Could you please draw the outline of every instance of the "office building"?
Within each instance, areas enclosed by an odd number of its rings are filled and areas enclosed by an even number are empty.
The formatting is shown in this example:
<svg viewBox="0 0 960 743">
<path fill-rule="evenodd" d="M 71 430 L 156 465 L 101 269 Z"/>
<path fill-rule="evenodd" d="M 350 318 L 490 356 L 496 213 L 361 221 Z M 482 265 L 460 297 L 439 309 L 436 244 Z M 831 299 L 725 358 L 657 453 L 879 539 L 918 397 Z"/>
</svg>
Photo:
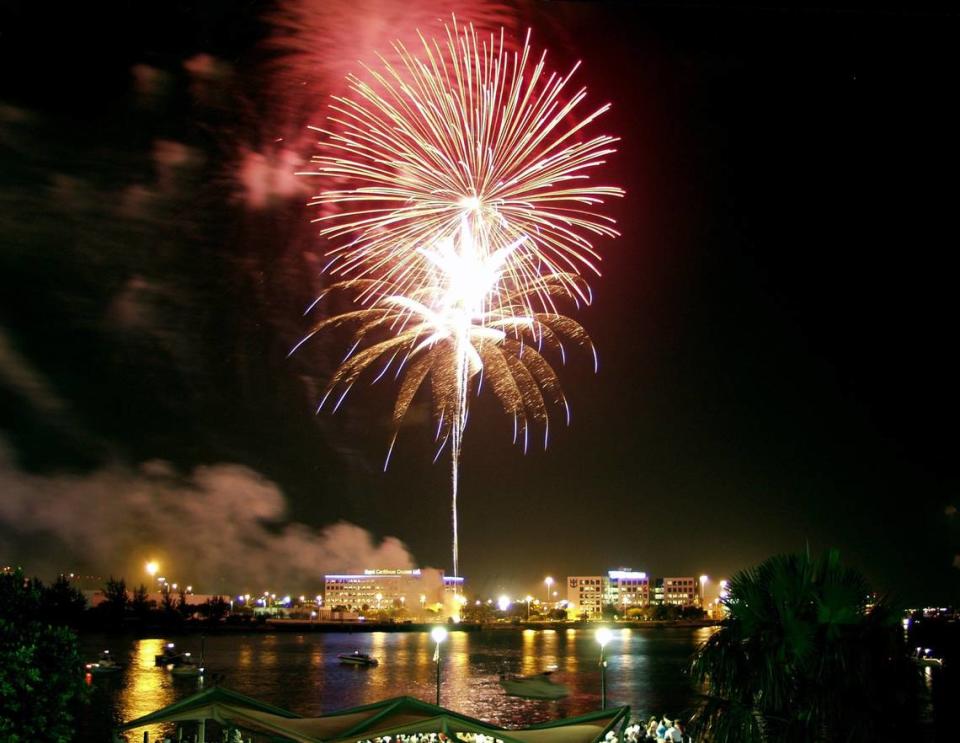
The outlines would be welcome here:
<svg viewBox="0 0 960 743">
<path fill-rule="evenodd" d="M 608 571 L 604 600 L 604 604 L 611 604 L 621 609 L 647 606 L 650 602 L 650 582 L 646 573 L 641 571 L 634 571 L 629 568 L 622 568 Z"/>
<path fill-rule="evenodd" d="M 567 600 L 569 604 L 569 609 L 573 617 L 585 615 L 589 618 L 595 618 L 601 616 L 607 579 L 599 575 L 593 576 L 571 576 L 567 578 Z"/>
</svg>

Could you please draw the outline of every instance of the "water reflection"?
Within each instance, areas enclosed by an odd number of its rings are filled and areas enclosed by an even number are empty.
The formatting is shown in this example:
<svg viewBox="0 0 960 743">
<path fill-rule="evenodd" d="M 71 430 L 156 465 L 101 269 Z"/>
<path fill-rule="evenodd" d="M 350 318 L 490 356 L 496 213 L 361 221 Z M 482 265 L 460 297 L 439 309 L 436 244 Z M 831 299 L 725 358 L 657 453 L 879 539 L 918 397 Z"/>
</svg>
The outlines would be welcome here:
<svg viewBox="0 0 960 743">
<path fill-rule="evenodd" d="M 427 632 L 395 633 L 335 633 L 215 635 L 205 639 L 205 662 L 210 680 L 222 678 L 223 686 L 308 716 L 404 694 L 428 701 L 435 701 L 434 643 Z M 592 631 L 570 629 L 521 631 L 507 628 L 482 632 L 451 631 L 441 649 L 443 706 L 503 725 L 523 725 L 594 710 L 599 706 L 599 649 Z M 692 652 L 709 636 L 710 630 L 668 629 L 640 629 L 615 633 L 608 647 L 607 693 L 611 704 L 630 704 L 636 714 L 687 715 L 694 696 L 687 671 Z M 93 679 L 94 690 L 104 705 L 112 705 L 117 719 L 131 720 L 198 691 L 196 680 L 174 680 L 166 670 L 154 666 L 154 656 L 162 651 L 164 640 L 89 639 L 84 637 L 84 653 L 92 658 L 107 646 L 119 658 L 130 658 L 120 679 Z M 556 664 L 556 679 L 572 692 L 564 701 L 527 700 L 506 696 L 498 681 L 501 672 L 530 674 L 540 672 Z M 359 650 L 380 658 L 380 666 L 368 668 L 340 665 L 336 654 Z M 199 637 L 179 641 L 178 645 L 199 652 Z M 152 740 L 171 730 L 149 729 Z M 129 738 L 142 740 L 142 729 Z"/>
<path fill-rule="evenodd" d="M 172 677 L 166 669 L 155 665 L 155 656 L 163 653 L 164 639 L 146 639 L 135 642 L 129 656 L 129 662 L 123 673 L 124 677 L 117 704 L 123 721 L 128 721 L 145 715 L 171 703 L 179 696 L 173 686 Z M 150 733 L 151 739 L 158 738 L 168 729 L 160 725 L 143 728 Z"/>
</svg>

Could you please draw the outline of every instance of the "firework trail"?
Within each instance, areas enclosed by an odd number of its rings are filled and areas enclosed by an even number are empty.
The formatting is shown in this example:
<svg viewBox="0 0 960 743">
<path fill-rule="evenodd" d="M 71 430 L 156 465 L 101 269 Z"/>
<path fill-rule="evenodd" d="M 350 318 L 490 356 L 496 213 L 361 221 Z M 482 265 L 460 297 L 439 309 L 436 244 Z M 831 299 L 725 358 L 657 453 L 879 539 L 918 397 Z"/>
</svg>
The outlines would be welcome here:
<svg viewBox="0 0 960 743">
<path fill-rule="evenodd" d="M 548 434 L 547 399 L 567 408 L 556 373 L 541 353 L 546 346 L 565 357 L 564 340 L 593 347 L 581 325 L 557 311 L 557 300 L 589 304 L 592 295 L 582 272 L 597 273 L 600 258 L 590 239 L 617 236 L 613 220 L 599 211 L 606 197 L 623 195 L 619 187 L 593 184 L 589 175 L 612 151 L 616 139 L 606 135 L 586 137 L 584 130 L 610 107 L 605 105 L 578 119 L 576 113 L 587 92 L 582 88 L 565 98 L 573 71 L 564 76 L 546 72 L 545 55 L 533 62 L 528 37 L 521 51 L 510 53 L 502 34 L 481 39 L 472 26 L 462 27 L 453 22 L 443 42 L 422 38 L 419 57 L 398 42 L 393 49 L 399 65 L 381 58 L 382 69 L 365 68 L 371 82 L 349 76 L 350 96 L 334 96 L 322 154 L 314 157 L 315 169 L 307 173 L 335 179 L 335 187 L 320 193 L 310 204 L 337 207 L 317 217 L 323 237 L 349 240 L 332 248 L 326 271 L 335 281 L 331 289 L 350 290 L 358 309 L 318 322 L 296 348 L 322 330 L 342 325 L 356 325 L 353 347 L 332 378 L 320 408 L 332 398 L 335 411 L 359 376 L 379 360 L 385 362 L 374 382 L 391 370 L 401 381 L 393 416 L 398 426 L 416 393 L 429 377 L 441 451 L 450 441 L 452 466 L 453 568 L 459 574 L 457 506 L 460 457 L 473 380 L 487 380 L 526 445 L 530 420 L 543 424 L 545 444 Z"/>
</svg>

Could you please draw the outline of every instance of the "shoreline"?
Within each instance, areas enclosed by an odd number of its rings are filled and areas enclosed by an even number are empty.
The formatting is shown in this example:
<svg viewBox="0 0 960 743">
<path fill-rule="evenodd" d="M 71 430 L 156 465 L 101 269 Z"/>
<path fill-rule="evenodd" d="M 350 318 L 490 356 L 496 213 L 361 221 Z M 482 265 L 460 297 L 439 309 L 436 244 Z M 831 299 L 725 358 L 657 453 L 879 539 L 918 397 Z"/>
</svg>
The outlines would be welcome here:
<svg viewBox="0 0 960 743">
<path fill-rule="evenodd" d="M 119 630 L 104 628 L 85 628 L 79 631 L 80 636 L 98 634 L 133 634 L 138 636 L 216 634 L 330 633 L 370 633 L 377 632 L 400 633 L 428 632 L 439 624 L 443 624 L 450 632 L 469 632 L 556 631 L 585 630 L 605 626 L 615 629 L 695 629 L 720 626 L 721 620 L 655 620 L 639 622 L 626 622 L 620 621 L 608 623 L 592 621 L 564 622 L 478 623 L 386 623 L 363 622 L 321 622 L 298 619 L 270 619 L 260 623 L 221 624 L 213 626 L 201 623 L 189 624 L 178 627 L 150 626 L 126 627 Z"/>
</svg>

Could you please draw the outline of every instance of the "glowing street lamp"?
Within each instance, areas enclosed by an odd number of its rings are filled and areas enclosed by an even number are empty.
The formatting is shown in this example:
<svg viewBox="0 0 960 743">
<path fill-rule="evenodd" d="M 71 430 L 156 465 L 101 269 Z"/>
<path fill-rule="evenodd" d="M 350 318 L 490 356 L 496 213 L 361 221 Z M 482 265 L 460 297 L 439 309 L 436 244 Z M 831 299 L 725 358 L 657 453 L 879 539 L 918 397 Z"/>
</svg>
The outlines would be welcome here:
<svg viewBox="0 0 960 743">
<path fill-rule="evenodd" d="M 707 583 L 709 579 L 707 575 L 699 575 L 700 599 L 700 603 L 701 607 L 703 606 L 705 597 L 705 588 Z"/>
<path fill-rule="evenodd" d="M 599 661 L 601 677 L 601 709 L 605 709 L 606 700 L 605 687 L 605 671 L 607 664 L 604 655 L 604 647 L 612 638 L 612 634 L 610 630 L 604 626 L 596 630 L 595 636 L 597 641 L 600 646 L 600 661 Z"/>
<path fill-rule="evenodd" d="M 431 631 L 431 638 L 436 642 L 434 657 L 434 661 L 436 665 L 436 705 L 440 706 L 441 697 L 440 694 L 441 676 L 440 653 L 440 645 L 447 637 L 447 630 L 441 626 L 436 626 Z"/>
<path fill-rule="evenodd" d="M 554 579 L 550 576 L 547 576 L 544 580 L 546 587 L 546 595 L 547 601 L 549 604 L 551 593 L 551 589 L 554 583 Z"/>
<path fill-rule="evenodd" d="M 151 578 L 155 577 L 159 569 L 159 565 L 157 561 L 151 560 L 145 564 L 145 569 L 147 573 Z"/>
<path fill-rule="evenodd" d="M 510 598 L 505 595 L 500 595 L 497 600 L 497 605 L 500 611 L 503 612 L 507 611 L 511 603 Z"/>
<path fill-rule="evenodd" d="M 526 621 L 529 622 L 530 620 L 530 604 L 532 600 L 532 596 L 528 595 L 525 597 L 526 609 Z"/>
</svg>

